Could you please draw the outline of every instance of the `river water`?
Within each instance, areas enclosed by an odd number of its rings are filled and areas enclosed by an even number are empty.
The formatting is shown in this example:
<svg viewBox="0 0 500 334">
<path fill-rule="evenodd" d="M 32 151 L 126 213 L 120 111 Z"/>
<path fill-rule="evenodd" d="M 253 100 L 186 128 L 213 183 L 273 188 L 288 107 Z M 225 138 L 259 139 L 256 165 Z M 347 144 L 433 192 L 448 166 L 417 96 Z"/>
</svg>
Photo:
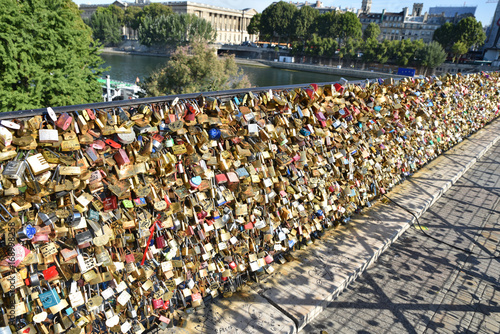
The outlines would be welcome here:
<svg viewBox="0 0 500 334">
<path fill-rule="evenodd" d="M 298 71 L 266 67 L 262 67 L 240 64 L 238 65 L 248 77 L 253 87 L 258 87 L 312 83 L 330 82 L 339 80 L 340 76 L 318 73 Z M 166 57 L 144 56 L 140 55 L 114 54 L 102 54 L 101 56 L 105 62 L 104 67 L 111 67 L 110 71 L 105 74 L 110 74 L 111 79 L 129 82 L 135 82 L 137 78 L 143 80 L 150 75 L 150 73 L 156 69 L 165 65 L 168 60 Z M 344 77 L 349 80 L 354 80 L 357 78 Z"/>
</svg>

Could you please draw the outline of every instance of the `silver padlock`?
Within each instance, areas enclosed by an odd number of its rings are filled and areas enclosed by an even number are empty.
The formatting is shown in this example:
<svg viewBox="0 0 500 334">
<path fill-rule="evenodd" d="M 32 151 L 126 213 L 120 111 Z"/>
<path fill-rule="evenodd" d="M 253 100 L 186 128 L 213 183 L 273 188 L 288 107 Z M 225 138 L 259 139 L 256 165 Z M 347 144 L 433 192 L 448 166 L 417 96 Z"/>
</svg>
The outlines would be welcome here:
<svg viewBox="0 0 500 334">
<path fill-rule="evenodd" d="M 21 152 L 16 156 L 15 160 L 9 161 L 6 165 L 3 171 L 2 175 L 6 177 L 8 179 L 16 180 L 20 180 L 22 178 L 27 166 L 27 165 L 25 160 L 21 161 L 17 159 L 21 156 Z"/>
</svg>

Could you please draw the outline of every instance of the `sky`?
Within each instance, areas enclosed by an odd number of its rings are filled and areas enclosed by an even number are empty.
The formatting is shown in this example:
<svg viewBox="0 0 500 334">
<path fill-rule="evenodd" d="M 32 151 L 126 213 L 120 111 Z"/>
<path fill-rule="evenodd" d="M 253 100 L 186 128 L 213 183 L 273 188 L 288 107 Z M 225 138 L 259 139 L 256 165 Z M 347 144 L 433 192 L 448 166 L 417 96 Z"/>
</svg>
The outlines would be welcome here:
<svg viewBox="0 0 500 334">
<path fill-rule="evenodd" d="M 472 0 L 461 3 L 454 0 L 444 0 L 430 1 L 420 0 L 412 1 L 404 0 L 400 1 L 390 0 L 372 0 L 372 12 L 380 12 L 384 9 L 390 12 L 400 12 L 403 7 L 408 7 L 410 12 L 414 2 L 424 3 L 424 8 L 423 12 L 428 12 L 430 6 L 477 6 L 476 13 L 476 18 L 482 22 L 483 26 L 490 25 L 496 8 L 497 2 L 488 2 L 496 0 Z M 190 0 L 193 2 L 197 2 L 235 9 L 242 9 L 250 7 L 255 9 L 259 12 L 261 12 L 274 1 L 268 0 L 255 0 L 251 1 L 235 0 Z M 346 0 L 332 1 L 327 0 L 322 1 L 324 6 L 339 6 L 342 8 L 349 7 L 353 7 L 357 9 L 361 7 L 361 0 L 352 1 Z M 111 3 L 115 0 L 72 0 L 79 4 L 106 4 Z M 153 0 L 152 2 L 169 2 L 167 1 L 157 1 Z M 310 2 L 316 2 L 313 0 L 307 0 Z M 125 0 L 125 2 L 134 2 L 130 1 Z M 298 0 L 293 1 L 298 3 Z"/>
</svg>

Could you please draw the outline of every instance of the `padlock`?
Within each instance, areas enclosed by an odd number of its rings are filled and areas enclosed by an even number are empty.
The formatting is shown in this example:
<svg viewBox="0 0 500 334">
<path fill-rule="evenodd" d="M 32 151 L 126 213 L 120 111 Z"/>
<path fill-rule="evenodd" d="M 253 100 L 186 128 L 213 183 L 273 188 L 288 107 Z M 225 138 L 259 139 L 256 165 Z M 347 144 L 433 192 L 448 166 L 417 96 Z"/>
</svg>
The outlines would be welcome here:
<svg viewBox="0 0 500 334">
<path fill-rule="evenodd" d="M 48 282 L 46 284 L 48 288 L 44 293 L 43 289 L 40 290 L 39 298 L 42 305 L 44 309 L 48 309 L 57 305 L 61 300 L 56 290 L 52 289 Z"/>
</svg>

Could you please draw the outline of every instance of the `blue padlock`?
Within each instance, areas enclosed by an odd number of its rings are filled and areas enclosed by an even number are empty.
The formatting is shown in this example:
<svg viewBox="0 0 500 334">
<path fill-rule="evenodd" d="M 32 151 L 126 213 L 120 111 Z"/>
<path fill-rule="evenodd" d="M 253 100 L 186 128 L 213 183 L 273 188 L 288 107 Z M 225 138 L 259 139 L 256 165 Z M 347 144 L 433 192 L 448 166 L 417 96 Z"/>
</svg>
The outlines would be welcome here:
<svg viewBox="0 0 500 334">
<path fill-rule="evenodd" d="M 212 140 L 219 140 L 221 136 L 221 132 L 218 128 L 214 127 L 208 130 L 209 139 Z"/>
<path fill-rule="evenodd" d="M 56 290 L 52 289 L 48 283 L 47 284 L 50 290 L 41 293 L 39 294 L 39 298 L 42 303 L 43 308 L 46 309 L 57 305 L 61 301 L 59 295 L 58 295 Z"/>
</svg>

